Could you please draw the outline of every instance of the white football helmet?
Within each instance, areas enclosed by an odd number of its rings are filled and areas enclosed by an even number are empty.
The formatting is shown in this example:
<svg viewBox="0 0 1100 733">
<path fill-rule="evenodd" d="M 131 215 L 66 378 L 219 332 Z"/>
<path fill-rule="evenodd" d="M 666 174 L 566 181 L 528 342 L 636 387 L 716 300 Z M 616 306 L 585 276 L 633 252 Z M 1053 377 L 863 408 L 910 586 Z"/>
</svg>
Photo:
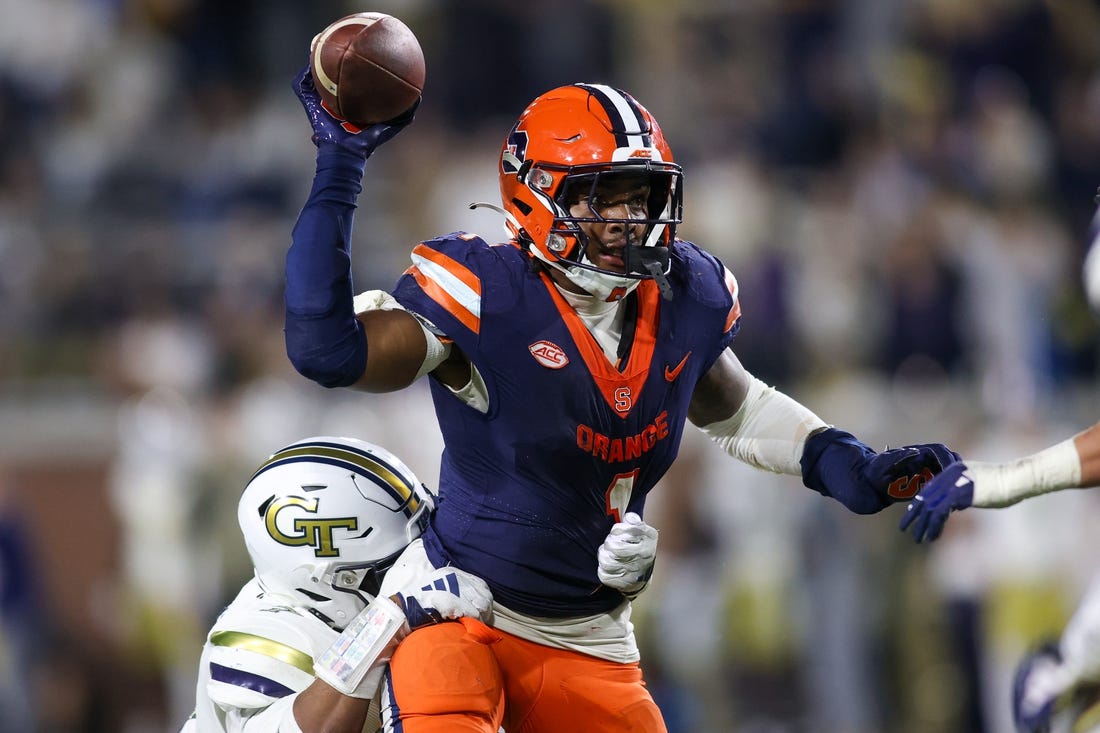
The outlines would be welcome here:
<svg viewBox="0 0 1100 733">
<path fill-rule="evenodd" d="M 381 447 L 357 439 L 321 436 L 301 440 L 274 453 L 258 468 L 243 491 L 238 508 L 238 520 L 259 581 L 266 591 L 286 596 L 340 630 L 375 597 L 384 574 L 409 542 L 421 536 L 435 502 L 432 496 L 403 461 Z"/>
</svg>

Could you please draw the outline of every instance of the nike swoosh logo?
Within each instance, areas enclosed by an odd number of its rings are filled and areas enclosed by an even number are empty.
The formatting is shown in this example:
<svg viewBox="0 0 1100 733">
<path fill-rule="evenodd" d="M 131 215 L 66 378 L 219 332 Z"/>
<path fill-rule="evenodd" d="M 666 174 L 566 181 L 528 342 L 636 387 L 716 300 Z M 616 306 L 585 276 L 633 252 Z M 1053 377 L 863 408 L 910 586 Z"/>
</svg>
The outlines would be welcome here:
<svg viewBox="0 0 1100 733">
<path fill-rule="evenodd" d="M 664 371 L 665 380 L 671 383 L 677 378 L 684 367 L 691 354 L 690 350 L 676 366 L 670 369 L 666 364 Z"/>
</svg>

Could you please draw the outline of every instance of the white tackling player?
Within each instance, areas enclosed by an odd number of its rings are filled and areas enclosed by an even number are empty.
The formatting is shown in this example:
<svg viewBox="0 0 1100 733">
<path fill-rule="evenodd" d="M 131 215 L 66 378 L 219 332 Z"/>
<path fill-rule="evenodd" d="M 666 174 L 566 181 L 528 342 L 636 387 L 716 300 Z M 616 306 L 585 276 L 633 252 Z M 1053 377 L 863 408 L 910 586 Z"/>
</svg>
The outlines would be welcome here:
<svg viewBox="0 0 1100 733">
<path fill-rule="evenodd" d="M 1003 508 L 1035 496 L 1057 491 L 1100 486 L 1100 421 L 1073 436 L 1033 454 L 1011 461 L 992 463 L 966 460 L 951 465 L 929 482 L 908 506 L 901 525 L 903 530 L 910 529 L 918 542 L 936 540 L 952 512 L 974 507 Z M 1100 698 L 1100 572 L 1097 573 L 1059 639 L 1029 654 L 1017 667 L 1013 692 L 1013 718 L 1021 733 L 1045 733 L 1057 725 L 1070 726 L 1077 733 L 1100 730 L 1100 715 L 1095 705 Z M 1100 314 L 1100 211 L 1093 219 L 1090 245 L 1083 271 L 1086 294 L 1093 311 Z"/>
<path fill-rule="evenodd" d="M 241 495 L 237 516 L 256 573 L 215 622 L 203 647 L 196 692 L 196 709 L 180 733 L 333 733 L 378 730 L 378 695 L 392 650 L 413 627 L 468 616 L 488 621 L 491 597 L 484 581 L 449 566 L 423 573 L 409 568 L 397 558 L 422 532 L 435 502 L 419 480 L 396 456 L 375 445 L 349 438 L 317 437 L 295 442 L 272 455 L 258 468 Z"/>
<path fill-rule="evenodd" d="M 1100 732 L 1100 716 L 1096 715 L 1095 705 L 1100 698 L 1100 573 L 1092 580 L 1083 598 L 1056 644 L 1050 644 L 1029 655 L 1018 667 L 1013 688 L 1013 712 L 1018 730 L 1027 733 L 1044 733 L 1063 720 L 1076 721 L 1073 730 L 1077 733 Z"/>
</svg>

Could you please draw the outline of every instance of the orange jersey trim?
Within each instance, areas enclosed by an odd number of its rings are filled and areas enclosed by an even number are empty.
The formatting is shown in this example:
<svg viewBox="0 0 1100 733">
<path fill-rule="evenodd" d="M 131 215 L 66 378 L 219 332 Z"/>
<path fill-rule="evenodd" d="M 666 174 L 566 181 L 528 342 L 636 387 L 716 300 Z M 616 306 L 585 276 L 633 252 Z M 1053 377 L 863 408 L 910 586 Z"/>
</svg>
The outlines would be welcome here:
<svg viewBox="0 0 1100 733">
<path fill-rule="evenodd" d="M 608 360 L 602 349 L 578 315 L 559 292 L 547 273 L 541 272 L 541 278 L 571 335 L 580 354 L 606 401 L 619 416 L 625 419 L 641 394 L 650 370 L 656 343 L 659 311 L 660 294 L 656 284 L 650 280 L 643 280 L 636 289 L 639 298 L 637 320 L 634 341 L 625 369 L 620 373 Z M 621 392 L 622 387 L 629 390 L 629 404 L 624 404 Z"/>
<path fill-rule="evenodd" d="M 724 272 L 725 284 L 733 299 L 733 303 L 726 319 L 723 332 L 728 332 L 732 327 L 740 318 L 742 314 L 738 296 L 739 294 L 739 286 L 735 277 L 727 268 Z"/>
<path fill-rule="evenodd" d="M 471 304 L 465 303 L 455 296 L 446 286 L 435 278 L 428 275 L 416 264 L 407 269 L 404 273 L 413 276 L 420 288 L 431 298 L 461 323 L 473 332 L 479 335 L 480 325 L 479 307 L 471 310 Z M 468 288 L 480 304 L 481 291 L 480 280 L 471 270 L 449 257 L 420 243 L 413 250 L 413 254 L 438 267 Z"/>
</svg>

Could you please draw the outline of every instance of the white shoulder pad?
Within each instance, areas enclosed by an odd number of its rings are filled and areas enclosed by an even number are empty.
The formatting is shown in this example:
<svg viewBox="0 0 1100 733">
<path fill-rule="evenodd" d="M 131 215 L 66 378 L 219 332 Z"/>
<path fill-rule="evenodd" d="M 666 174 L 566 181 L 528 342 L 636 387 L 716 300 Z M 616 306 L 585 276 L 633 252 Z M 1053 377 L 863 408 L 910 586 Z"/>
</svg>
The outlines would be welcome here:
<svg viewBox="0 0 1100 733">
<path fill-rule="evenodd" d="M 224 709 L 265 707 L 276 700 L 304 689 L 314 680 L 313 660 L 337 638 L 337 633 L 318 619 L 298 608 L 279 604 L 279 597 L 249 592 L 240 594 L 218 619 L 209 634 L 206 642 L 209 667 L 208 693 L 212 701 Z"/>
<path fill-rule="evenodd" d="M 305 689 L 314 679 L 312 655 L 300 650 L 263 637 L 243 632 L 225 632 L 212 635 L 210 641 L 208 695 L 213 702 L 224 709 L 250 709 L 267 707 L 277 700 Z"/>
</svg>

